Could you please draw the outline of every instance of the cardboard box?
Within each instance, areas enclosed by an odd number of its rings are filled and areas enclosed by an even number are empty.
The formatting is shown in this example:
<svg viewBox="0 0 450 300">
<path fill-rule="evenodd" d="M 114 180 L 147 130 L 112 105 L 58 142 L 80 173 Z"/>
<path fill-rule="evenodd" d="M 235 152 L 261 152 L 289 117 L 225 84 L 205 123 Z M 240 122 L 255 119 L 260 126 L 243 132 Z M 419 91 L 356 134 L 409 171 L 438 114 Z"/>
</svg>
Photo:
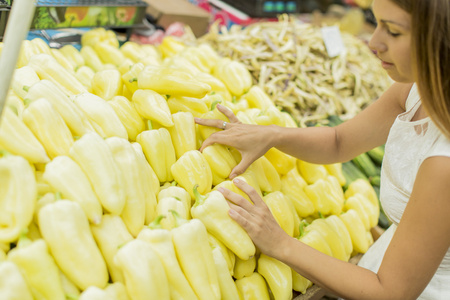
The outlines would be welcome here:
<svg viewBox="0 0 450 300">
<path fill-rule="evenodd" d="M 204 10 L 185 0 L 145 0 L 148 4 L 146 12 L 151 15 L 157 20 L 157 24 L 165 28 L 166 28 L 173 23 L 177 22 L 181 22 L 191 27 L 192 30 L 196 37 L 199 37 L 207 33 L 210 24 L 211 18 L 210 14 Z"/>
</svg>

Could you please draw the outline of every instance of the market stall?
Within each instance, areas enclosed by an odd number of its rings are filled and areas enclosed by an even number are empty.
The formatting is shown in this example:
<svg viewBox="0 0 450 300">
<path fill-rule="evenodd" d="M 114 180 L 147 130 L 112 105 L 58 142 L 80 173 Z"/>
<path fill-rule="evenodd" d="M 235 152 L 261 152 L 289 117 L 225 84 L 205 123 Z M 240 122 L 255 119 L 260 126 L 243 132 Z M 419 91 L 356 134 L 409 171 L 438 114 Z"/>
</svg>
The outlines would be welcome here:
<svg viewBox="0 0 450 300">
<path fill-rule="evenodd" d="M 333 297 L 283 263 L 260 253 L 247 234 L 227 213 L 228 205 L 217 189 L 222 186 L 242 194 L 228 177 L 241 158 L 235 149 L 215 144 L 200 152 L 200 144 L 217 129 L 194 124 L 194 117 L 229 120 L 216 109 L 219 103 L 231 109 L 243 123 L 289 127 L 334 126 L 351 117 L 376 99 L 390 83 L 383 71 L 376 69 L 373 54 L 361 39 L 339 30 L 335 24 L 328 27 L 338 31 L 343 48 L 333 56 L 327 47 L 322 28 L 300 20 L 297 9 L 286 5 L 286 14 L 258 15 L 266 19 L 252 20 L 251 24 L 227 26 L 211 19 L 207 31 L 199 37 L 184 23 L 172 31 L 162 27 L 164 34 L 156 39 L 142 39 L 142 35 L 153 33 L 143 12 L 148 7 L 141 2 L 103 1 L 104 7 L 90 6 L 90 1 L 61 3 L 57 1 L 37 2 L 28 37 L 20 38 L 11 73 L 0 75 L 7 82 L 5 96 L 0 100 L 3 110 L 0 123 L 0 299 L 21 295 L 19 299 L 181 299 L 256 299 L 317 299 Z M 346 163 L 320 165 L 307 163 L 272 148 L 239 176 L 259 193 L 284 231 L 291 236 L 331 256 L 356 263 L 389 224 L 380 209 L 377 191 L 384 148 L 378 147 Z M 75 28 L 80 41 L 53 41 L 40 31 Z M 0 57 L 10 52 L 8 34 L 0 45 Z"/>
</svg>

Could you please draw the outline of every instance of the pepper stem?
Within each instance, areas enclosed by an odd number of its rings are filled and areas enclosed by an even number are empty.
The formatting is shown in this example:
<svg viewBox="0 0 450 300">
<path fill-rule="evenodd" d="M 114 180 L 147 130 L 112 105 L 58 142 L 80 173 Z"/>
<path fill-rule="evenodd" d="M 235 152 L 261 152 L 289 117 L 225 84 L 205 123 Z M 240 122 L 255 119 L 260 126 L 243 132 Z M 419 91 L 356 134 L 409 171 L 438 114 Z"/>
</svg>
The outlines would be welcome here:
<svg viewBox="0 0 450 300">
<path fill-rule="evenodd" d="M 175 227 L 178 227 L 188 222 L 188 221 L 182 218 L 177 211 L 173 210 L 169 210 L 170 214 L 171 212 L 174 218 L 175 223 Z"/>
<path fill-rule="evenodd" d="M 163 215 L 158 215 L 148 226 L 148 228 L 153 229 L 161 229 L 163 228 L 161 224 L 162 219 L 163 219 L 167 216 Z"/>
<path fill-rule="evenodd" d="M 298 238 L 302 237 L 305 233 L 305 227 L 309 225 L 309 224 L 306 220 L 302 220 L 299 225 L 299 234 Z"/>
<path fill-rule="evenodd" d="M 193 206 L 196 207 L 204 203 L 207 198 L 207 196 L 201 195 L 199 191 L 198 190 L 199 185 L 197 184 L 193 186 L 193 191 L 195 198 L 195 202 Z"/>
<path fill-rule="evenodd" d="M 148 130 L 152 130 L 153 128 L 152 121 L 151 120 L 147 120 L 147 122 Z"/>
<path fill-rule="evenodd" d="M 27 235 L 29 231 L 28 228 L 23 228 L 25 229 L 22 229 L 18 240 L 17 247 L 23 247 L 28 245 L 32 243 L 32 241 Z"/>
</svg>

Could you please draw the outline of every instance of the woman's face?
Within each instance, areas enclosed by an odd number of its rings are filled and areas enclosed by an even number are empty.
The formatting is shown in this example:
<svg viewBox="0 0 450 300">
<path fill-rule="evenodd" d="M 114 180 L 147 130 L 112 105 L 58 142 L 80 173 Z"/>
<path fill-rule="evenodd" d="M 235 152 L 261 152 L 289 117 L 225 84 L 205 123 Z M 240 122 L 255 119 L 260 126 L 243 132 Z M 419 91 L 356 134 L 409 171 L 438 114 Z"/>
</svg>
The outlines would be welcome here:
<svg viewBox="0 0 450 300">
<path fill-rule="evenodd" d="M 413 78 L 411 62 L 411 16 L 395 4 L 389 0 L 374 0 L 373 5 L 373 12 L 377 21 L 377 27 L 369 43 L 370 48 L 375 51 L 377 56 L 380 58 L 382 66 L 393 80 L 400 82 L 414 82 Z"/>
</svg>

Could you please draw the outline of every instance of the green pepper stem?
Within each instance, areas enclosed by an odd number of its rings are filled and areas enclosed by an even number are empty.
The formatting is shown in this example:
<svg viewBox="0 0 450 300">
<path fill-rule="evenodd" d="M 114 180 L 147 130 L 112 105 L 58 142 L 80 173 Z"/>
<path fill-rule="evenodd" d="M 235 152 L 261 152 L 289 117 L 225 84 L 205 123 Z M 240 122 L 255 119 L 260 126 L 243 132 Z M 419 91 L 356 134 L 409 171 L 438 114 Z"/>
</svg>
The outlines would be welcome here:
<svg viewBox="0 0 450 300">
<path fill-rule="evenodd" d="M 201 195 L 199 191 L 198 190 L 199 185 L 197 184 L 195 185 L 194 186 L 193 191 L 195 198 L 195 202 L 193 206 L 196 207 L 203 204 L 207 198 L 207 196 Z"/>
<path fill-rule="evenodd" d="M 152 121 L 151 120 L 147 120 L 147 122 L 148 130 L 152 130 L 153 128 Z"/>
<path fill-rule="evenodd" d="M 182 218 L 177 211 L 173 210 L 169 210 L 169 211 L 174 217 L 175 222 L 175 226 L 178 227 L 188 222 L 188 221 Z"/>
<path fill-rule="evenodd" d="M 210 111 L 211 111 L 215 109 L 217 105 L 218 104 L 222 102 L 221 100 L 216 100 L 211 104 L 211 108 Z"/>
<path fill-rule="evenodd" d="M 309 225 L 309 224 L 306 220 L 302 220 L 299 225 L 299 234 L 298 238 L 302 237 L 305 233 L 305 227 Z"/>
<path fill-rule="evenodd" d="M 28 228 L 25 228 L 21 230 L 18 241 L 17 246 L 19 248 L 24 247 L 32 243 L 32 241 L 27 235 L 29 231 Z"/>
<path fill-rule="evenodd" d="M 161 221 L 167 217 L 164 215 L 158 215 L 149 225 L 148 223 L 148 228 L 153 229 L 162 229 Z"/>
</svg>

